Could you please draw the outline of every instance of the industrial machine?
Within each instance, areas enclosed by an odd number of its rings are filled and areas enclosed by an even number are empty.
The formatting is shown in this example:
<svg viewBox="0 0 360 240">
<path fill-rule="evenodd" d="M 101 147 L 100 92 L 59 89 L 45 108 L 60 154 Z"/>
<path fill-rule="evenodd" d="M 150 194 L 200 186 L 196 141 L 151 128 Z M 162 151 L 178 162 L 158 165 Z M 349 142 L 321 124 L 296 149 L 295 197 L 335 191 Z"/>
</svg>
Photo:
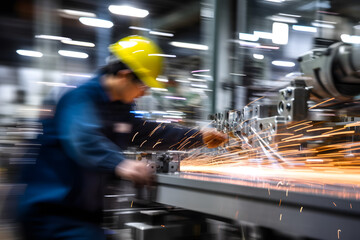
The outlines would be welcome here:
<svg viewBox="0 0 360 240">
<path fill-rule="evenodd" d="M 289 87 L 279 90 L 277 98 L 266 101 L 259 99 L 239 110 L 233 110 L 213 115 L 213 124 L 220 131 L 228 133 L 231 138 L 228 145 L 213 152 L 194 152 L 180 163 L 180 172 L 168 174 L 157 174 L 156 202 L 185 209 L 227 222 L 229 227 L 223 229 L 222 239 L 357 239 L 360 234 L 360 180 L 359 103 L 357 96 L 360 92 L 360 47 L 337 43 L 328 48 L 312 50 L 299 58 L 303 75 L 294 79 Z"/>
</svg>

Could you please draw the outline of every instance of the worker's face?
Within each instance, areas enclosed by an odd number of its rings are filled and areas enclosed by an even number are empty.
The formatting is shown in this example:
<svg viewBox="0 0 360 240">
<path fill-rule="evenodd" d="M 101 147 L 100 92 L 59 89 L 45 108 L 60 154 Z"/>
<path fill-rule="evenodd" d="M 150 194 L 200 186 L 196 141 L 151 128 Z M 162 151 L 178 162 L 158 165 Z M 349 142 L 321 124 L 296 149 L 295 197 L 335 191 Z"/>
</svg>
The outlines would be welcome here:
<svg viewBox="0 0 360 240">
<path fill-rule="evenodd" d="M 123 78 L 122 82 L 123 80 L 124 82 L 123 87 L 124 88 L 119 91 L 119 94 L 122 94 L 121 98 L 123 102 L 128 103 L 132 103 L 135 99 L 145 95 L 147 90 L 148 90 L 148 87 L 140 81 L 138 80 L 133 79 L 137 77 L 133 74 L 129 71 L 130 72 L 126 72 L 119 77 Z"/>
</svg>

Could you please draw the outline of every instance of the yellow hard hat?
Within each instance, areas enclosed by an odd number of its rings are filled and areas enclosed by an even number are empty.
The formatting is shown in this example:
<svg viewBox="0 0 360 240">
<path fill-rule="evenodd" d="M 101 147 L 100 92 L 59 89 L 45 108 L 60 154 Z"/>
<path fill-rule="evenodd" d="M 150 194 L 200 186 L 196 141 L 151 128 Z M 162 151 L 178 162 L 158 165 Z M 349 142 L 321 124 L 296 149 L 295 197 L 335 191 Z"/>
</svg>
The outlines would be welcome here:
<svg viewBox="0 0 360 240">
<path fill-rule="evenodd" d="M 160 88 L 164 88 L 163 84 L 155 79 L 162 72 L 163 64 L 163 58 L 161 55 L 162 53 L 159 47 L 151 40 L 147 38 L 140 36 L 128 36 L 109 46 L 109 51 L 112 53 L 131 69 L 138 77 L 142 81 L 149 87 Z"/>
</svg>

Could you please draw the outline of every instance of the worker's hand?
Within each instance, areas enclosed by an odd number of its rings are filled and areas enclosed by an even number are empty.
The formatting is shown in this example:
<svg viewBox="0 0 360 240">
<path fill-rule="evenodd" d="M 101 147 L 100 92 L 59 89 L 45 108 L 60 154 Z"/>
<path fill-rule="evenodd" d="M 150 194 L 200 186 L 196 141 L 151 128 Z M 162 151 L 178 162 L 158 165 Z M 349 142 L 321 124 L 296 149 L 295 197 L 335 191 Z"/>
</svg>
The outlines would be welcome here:
<svg viewBox="0 0 360 240">
<path fill-rule="evenodd" d="M 135 185 L 141 185 L 139 186 L 147 185 L 151 185 L 153 181 L 153 172 L 149 166 L 147 166 L 147 164 L 143 162 L 132 160 L 124 160 L 119 164 L 118 164 L 115 170 L 116 175 L 124 179 L 132 181 Z"/>
<path fill-rule="evenodd" d="M 228 140 L 228 136 L 225 134 L 220 132 L 215 129 L 209 128 L 208 128 L 201 131 L 203 137 L 203 141 L 209 149 L 210 148 L 215 148 L 227 142 Z"/>
</svg>

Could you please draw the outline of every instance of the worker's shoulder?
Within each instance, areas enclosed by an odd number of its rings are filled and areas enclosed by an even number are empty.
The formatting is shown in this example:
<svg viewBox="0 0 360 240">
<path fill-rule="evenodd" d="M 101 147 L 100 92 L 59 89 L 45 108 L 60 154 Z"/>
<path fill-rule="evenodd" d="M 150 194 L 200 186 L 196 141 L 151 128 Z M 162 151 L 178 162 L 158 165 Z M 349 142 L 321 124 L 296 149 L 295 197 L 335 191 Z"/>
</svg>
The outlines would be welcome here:
<svg viewBox="0 0 360 240">
<path fill-rule="evenodd" d="M 97 78 L 94 79 L 92 79 L 76 88 L 68 92 L 60 99 L 59 104 L 73 104 L 87 102 L 96 102 L 102 100 L 104 100 L 104 91 L 101 86 Z"/>
</svg>

